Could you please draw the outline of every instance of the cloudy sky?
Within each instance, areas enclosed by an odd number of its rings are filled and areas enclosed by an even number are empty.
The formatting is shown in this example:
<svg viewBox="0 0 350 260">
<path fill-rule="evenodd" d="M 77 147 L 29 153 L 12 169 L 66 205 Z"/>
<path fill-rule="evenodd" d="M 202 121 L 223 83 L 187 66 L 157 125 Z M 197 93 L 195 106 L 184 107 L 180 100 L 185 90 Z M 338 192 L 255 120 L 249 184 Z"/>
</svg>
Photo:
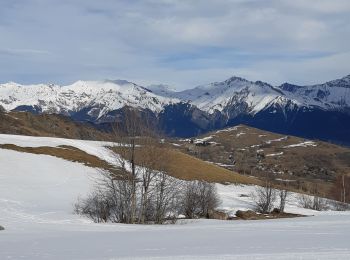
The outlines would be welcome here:
<svg viewBox="0 0 350 260">
<path fill-rule="evenodd" d="M 0 0 L 0 82 L 14 81 L 21 83 L 50 83 L 67 84 L 77 80 L 126 79 L 143 85 L 163 83 L 183 89 L 215 81 L 221 81 L 233 75 L 244 77 L 251 80 L 263 80 L 276 85 L 286 81 L 299 84 L 307 84 L 318 83 L 350 74 L 350 0 L 344 0 L 183 0 L 39 0 Z"/>
</svg>

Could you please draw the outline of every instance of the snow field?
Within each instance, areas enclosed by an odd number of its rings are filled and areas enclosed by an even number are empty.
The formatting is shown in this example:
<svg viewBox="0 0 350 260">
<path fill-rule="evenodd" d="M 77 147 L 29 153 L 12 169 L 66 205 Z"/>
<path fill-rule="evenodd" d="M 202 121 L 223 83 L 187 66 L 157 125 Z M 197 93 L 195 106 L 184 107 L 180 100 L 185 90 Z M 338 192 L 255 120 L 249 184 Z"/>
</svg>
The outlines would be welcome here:
<svg viewBox="0 0 350 260">
<path fill-rule="evenodd" d="M 6 228 L 0 232 L 0 259 L 350 259 L 350 212 L 317 212 L 299 208 L 297 201 L 297 194 L 292 194 L 286 206 L 286 211 L 314 216 L 302 218 L 250 221 L 188 220 L 179 222 L 175 225 L 166 225 L 160 226 L 148 225 L 97 224 L 73 213 L 73 205 L 79 196 L 85 196 L 91 189 L 98 171 L 80 164 L 45 155 L 38 155 L 0 149 L 0 224 Z M 110 151 L 102 146 L 107 143 L 77 140 L 0 135 L 0 143 L 11 143 L 21 146 L 48 146 L 71 145 L 113 163 Z M 237 209 L 251 209 L 252 201 L 250 195 L 254 190 L 254 186 L 238 185 L 216 185 L 222 201 L 220 208 L 234 213 Z"/>
</svg>

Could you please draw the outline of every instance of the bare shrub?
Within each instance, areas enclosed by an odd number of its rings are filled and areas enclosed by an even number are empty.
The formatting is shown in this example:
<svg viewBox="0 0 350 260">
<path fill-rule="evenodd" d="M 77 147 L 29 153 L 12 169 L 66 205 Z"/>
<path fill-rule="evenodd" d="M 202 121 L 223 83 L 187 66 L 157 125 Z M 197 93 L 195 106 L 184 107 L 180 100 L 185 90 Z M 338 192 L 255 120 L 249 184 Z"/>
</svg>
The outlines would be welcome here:
<svg viewBox="0 0 350 260">
<path fill-rule="evenodd" d="M 300 194 L 298 197 L 298 202 L 299 206 L 307 209 L 312 209 L 313 207 L 313 202 L 312 197 L 304 194 Z"/>
<path fill-rule="evenodd" d="M 304 208 L 309 209 L 320 211 L 327 210 L 328 208 L 328 203 L 326 199 L 316 196 L 311 196 L 303 194 L 300 194 L 298 198 L 299 205 Z"/>
<path fill-rule="evenodd" d="M 111 209 L 109 200 L 101 193 L 95 191 L 90 194 L 84 199 L 80 199 L 75 205 L 75 213 L 88 216 L 90 218 L 95 222 L 99 223 L 102 222 L 106 222 L 110 219 Z"/>
<path fill-rule="evenodd" d="M 107 221 L 119 223 L 137 223 L 141 224 L 146 223 L 164 224 L 168 219 L 174 220 L 179 213 L 181 198 L 181 181 L 175 179 L 163 173 L 156 173 L 155 177 L 150 184 L 150 191 L 147 197 L 147 203 L 143 194 L 143 189 L 142 182 L 137 182 L 135 190 L 135 195 L 133 195 L 133 187 L 128 179 L 124 179 L 116 178 L 108 172 L 101 172 L 101 177 L 96 183 L 95 190 L 87 197 L 78 201 L 75 206 L 75 212 L 79 214 L 84 215 L 90 218 L 95 222 L 107 222 Z M 133 222 L 132 217 L 134 213 L 142 219 L 136 217 Z M 132 203 L 133 196 L 135 196 L 135 204 Z M 135 206 L 135 213 L 132 211 Z"/>
<path fill-rule="evenodd" d="M 319 211 L 323 211 L 328 209 L 328 204 L 326 199 L 316 196 L 314 196 L 313 199 L 313 209 Z"/>
<path fill-rule="evenodd" d="M 219 204 L 220 202 L 215 185 L 204 181 L 194 181 L 188 183 L 185 188 L 183 200 L 183 210 L 186 217 L 191 218 L 204 217 L 209 218 L 211 214 Z"/>
<path fill-rule="evenodd" d="M 252 196 L 254 203 L 255 209 L 256 211 L 264 214 L 269 213 L 270 213 L 274 206 L 274 204 L 276 200 L 276 192 L 273 188 L 271 182 L 267 181 L 266 181 L 264 186 L 257 186 Z"/>
<path fill-rule="evenodd" d="M 350 204 L 337 201 L 333 200 L 331 201 L 329 202 L 331 203 L 329 203 L 332 208 L 337 211 L 345 211 L 350 210 Z"/>
</svg>

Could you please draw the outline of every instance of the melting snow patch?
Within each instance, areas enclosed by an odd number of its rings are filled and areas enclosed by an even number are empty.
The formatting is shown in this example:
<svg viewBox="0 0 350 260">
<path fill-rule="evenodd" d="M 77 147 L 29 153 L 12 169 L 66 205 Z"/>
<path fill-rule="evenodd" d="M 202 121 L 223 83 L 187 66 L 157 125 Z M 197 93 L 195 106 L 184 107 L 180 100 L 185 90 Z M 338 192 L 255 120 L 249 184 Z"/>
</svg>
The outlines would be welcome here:
<svg viewBox="0 0 350 260">
<path fill-rule="evenodd" d="M 241 133 L 236 134 L 236 137 L 238 137 L 247 133 L 243 132 L 239 132 Z"/>
<path fill-rule="evenodd" d="M 271 142 L 277 142 L 285 140 L 289 139 L 288 138 L 288 136 L 285 136 L 277 139 L 269 140 L 264 143 L 269 144 L 271 144 Z"/>
<path fill-rule="evenodd" d="M 218 163 L 214 163 L 218 166 L 223 167 L 234 167 L 235 165 L 234 164 L 230 164 Z"/>
<path fill-rule="evenodd" d="M 295 182 L 298 180 L 284 179 L 277 178 L 274 180 L 278 181 L 285 182 Z"/>
<path fill-rule="evenodd" d="M 209 140 L 213 138 L 213 136 L 207 136 L 209 137 L 205 137 L 200 139 L 195 139 L 195 142 L 204 142 Z"/>
<path fill-rule="evenodd" d="M 281 152 L 279 153 L 267 154 L 266 156 L 268 157 L 279 156 L 283 155 L 283 152 Z"/>
<path fill-rule="evenodd" d="M 254 145 L 250 146 L 251 148 L 260 147 L 260 144 L 256 144 L 258 145 Z"/>
<path fill-rule="evenodd" d="M 283 147 L 284 148 L 302 147 L 315 147 L 318 145 L 315 142 L 311 141 L 307 141 L 297 144 L 288 145 Z"/>
<path fill-rule="evenodd" d="M 233 131 L 237 131 L 239 127 L 242 127 L 240 126 L 234 126 L 236 127 L 232 127 L 216 131 L 216 133 L 227 132 Z"/>
</svg>

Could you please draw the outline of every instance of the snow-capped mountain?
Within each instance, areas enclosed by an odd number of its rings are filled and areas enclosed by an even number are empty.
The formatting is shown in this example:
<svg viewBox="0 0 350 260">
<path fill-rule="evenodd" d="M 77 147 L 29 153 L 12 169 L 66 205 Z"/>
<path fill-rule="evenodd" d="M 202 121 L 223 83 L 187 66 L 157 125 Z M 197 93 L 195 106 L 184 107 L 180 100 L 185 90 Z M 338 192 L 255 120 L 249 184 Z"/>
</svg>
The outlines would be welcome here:
<svg viewBox="0 0 350 260">
<path fill-rule="evenodd" d="M 120 80 L 111 81 L 111 80 L 104 81 L 78 81 L 70 85 L 62 86 L 50 84 L 26 85 L 22 85 L 15 83 L 0 84 L 0 105 L 6 110 L 29 110 L 37 112 L 52 113 L 59 113 L 69 115 L 84 110 L 92 117 L 97 119 L 111 111 L 127 106 L 136 107 L 142 109 L 148 109 L 157 113 L 161 111 L 164 106 L 174 102 L 178 102 L 178 100 L 160 96 L 155 94 L 148 90 L 131 82 Z"/>
<path fill-rule="evenodd" d="M 350 107 L 350 75 L 341 79 L 328 82 L 320 85 L 304 86 L 299 86 L 285 83 L 280 86 L 275 87 L 267 83 L 259 81 L 254 82 L 238 77 L 233 77 L 222 82 L 217 82 L 206 85 L 199 86 L 192 89 L 177 92 L 167 89 L 158 90 L 156 93 L 170 98 L 175 98 L 189 102 L 204 111 L 212 113 L 216 110 L 222 112 L 229 106 L 236 106 L 244 104 L 246 107 L 246 112 L 250 114 L 255 114 L 276 104 L 282 106 L 293 104 L 299 107 L 305 107 L 310 108 L 315 107 L 326 110 L 335 109 L 342 109 Z"/>
<path fill-rule="evenodd" d="M 350 107 L 350 75 L 349 75 L 340 79 L 328 82 L 323 84 L 307 86 L 299 86 L 286 83 L 281 85 L 279 88 L 281 89 L 291 98 L 299 100 L 303 104 L 307 106 L 315 106 L 329 110 L 330 109 L 342 109 Z"/>
<path fill-rule="evenodd" d="M 154 85 L 143 87 L 124 80 L 88 81 L 78 81 L 70 85 L 62 86 L 52 84 L 22 85 L 14 83 L 0 84 L 0 106 L 7 110 L 31 111 L 37 113 L 57 113 L 69 116 L 75 120 L 101 123 L 114 121 L 115 117 L 119 115 L 124 107 L 134 107 L 147 112 L 144 116 L 150 116 L 157 121 L 166 133 L 176 136 L 188 136 L 200 134 L 211 130 L 242 123 L 267 130 L 277 132 L 327 140 L 350 144 L 350 75 L 343 78 L 318 85 L 300 86 L 285 83 L 280 86 L 275 86 L 259 81 L 254 82 L 238 77 L 232 77 L 222 82 L 217 82 L 178 92 L 166 85 Z"/>
<path fill-rule="evenodd" d="M 25 85 L 13 83 L 0 84 L 0 105 L 8 111 L 24 107 L 32 107 L 40 112 L 68 114 L 89 108 L 89 113 L 94 115 L 98 118 L 111 111 L 127 106 L 150 110 L 156 113 L 161 112 L 166 105 L 182 102 L 187 102 L 206 112 L 211 114 L 216 111 L 223 112 L 227 107 L 240 106 L 244 103 L 246 113 L 255 114 L 275 104 L 282 106 L 291 103 L 299 107 L 315 107 L 327 110 L 350 108 L 350 75 L 341 79 L 318 85 L 306 86 L 299 86 L 285 83 L 278 87 L 259 81 L 254 82 L 238 77 L 233 77 L 222 82 L 217 82 L 178 92 L 168 85 L 151 85 L 146 88 L 124 80 L 86 81 L 78 81 L 70 85 L 62 86 L 51 84 Z"/>
<path fill-rule="evenodd" d="M 222 82 L 218 82 L 196 87 L 196 88 L 176 93 L 173 97 L 176 97 L 182 100 L 186 100 L 195 105 L 200 109 L 212 113 L 216 110 L 221 112 L 228 106 L 237 105 L 244 102 L 247 106 L 247 112 L 256 113 L 277 98 L 284 95 L 281 91 L 266 83 L 260 82 L 253 82 L 237 77 L 233 77 Z"/>
</svg>

